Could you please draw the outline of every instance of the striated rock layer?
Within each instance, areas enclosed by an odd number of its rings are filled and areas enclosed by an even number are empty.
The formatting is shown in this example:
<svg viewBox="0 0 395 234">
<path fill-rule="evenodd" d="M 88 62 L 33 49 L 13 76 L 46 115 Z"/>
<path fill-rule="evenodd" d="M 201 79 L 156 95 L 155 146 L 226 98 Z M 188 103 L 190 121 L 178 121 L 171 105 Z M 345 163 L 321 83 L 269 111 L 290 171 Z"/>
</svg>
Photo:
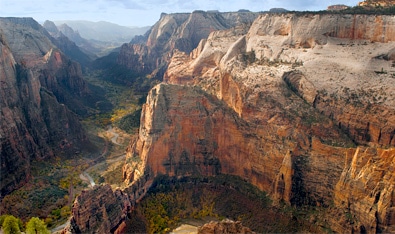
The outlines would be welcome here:
<svg viewBox="0 0 395 234">
<path fill-rule="evenodd" d="M 30 161 L 35 160 L 41 160 L 52 156 L 56 153 L 73 153 L 80 150 L 82 145 L 88 143 L 84 132 L 76 114 L 70 111 L 67 105 L 75 104 L 79 101 L 71 100 L 70 96 L 81 97 L 87 92 L 84 82 L 81 77 L 80 67 L 62 54 L 51 42 L 48 34 L 37 22 L 29 18 L 0 18 L 0 125 L 0 139 L 1 173 L 0 198 L 27 182 L 30 176 Z"/>
<path fill-rule="evenodd" d="M 370 187 L 360 187 L 358 179 L 353 175 L 358 159 L 360 149 L 335 147 L 321 143 L 322 136 L 316 135 L 309 140 L 309 136 L 304 136 L 300 133 L 295 136 L 279 137 L 279 128 L 276 133 L 271 133 L 273 127 L 256 125 L 245 121 L 223 103 L 197 88 L 161 84 L 152 89 L 143 110 L 139 139 L 128 154 L 129 158 L 140 157 L 145 165 L 145 174 L 152 178 L 160 174 L 175 176 L 204 175 L 208 176 L 220 173 L 238 175 L 263 190 L 270 192 L 273 198 L 293 204 L 319 206 L 326 207 L 337 214 L 336 220 L 331 220 L 331 229 L 340 232 L 352 230 L 390 231 L 393 226 L 393 168 L 395 150 L 378 150 L 367 148 L 361 163 L 376 157 L 377 163 L 362 164 L 366 171 L 362 178 L 369 178 Z M 294 137 L 306 137 L 306 142 L 298 142 Z M 370 214 L 380 214 L 380 220 L 373 215 L 367 215 L 366 210 L 370 210 Z M 384 204 L 380 206 L 376 205 L 380 198 Z M 349 213 L 353 218 L 352 223 L 348 217 Z M 344 138 L 337 141 L 348 141 Z M 132 171 L 137 175 L 141 172 Z M 365 209 L 358 209 L 363 205 Z M 333 201 L 336 206 L 332 207 Z"/>
<path fill-rule="evenodd" d="M 256 95 L 259 92 L 269 93 L 279 88 L 272 87 L 284 82 L 280 78 L 284 79 L 291 89 L 306 101 L 330 118 L 356 143 L 380 146 L 394 146 L 395 113 L 394 109 L 395 103 L 393 97 L 395 88 L 393 84 L 393 62 L 390 58 L 394 47 L 395 35 L 392 31 L 393 27 L 385 27 L 395 23 L 394 17 L 389 16 L 353 15 L 314 15 L 310 14 L 298 16 L 293 14 L 275 15 L 266 14 L 259 17 L 254 22 L 247 33 L 243 35 L 234 35 L 242 31 L 231 30 L 213 33 L 194 50 L 190 55 L 180 52 L 174 54 L 164 78 L 167 83 L 200 85 L 226 102 L 237 112 L 247 118 L 253 117 L 255 111 L 261 112 Z M 363 29 L 364 34 L 356 32 Z M 377 31 L 379 27 L 385 31 Z"/>
</svg>

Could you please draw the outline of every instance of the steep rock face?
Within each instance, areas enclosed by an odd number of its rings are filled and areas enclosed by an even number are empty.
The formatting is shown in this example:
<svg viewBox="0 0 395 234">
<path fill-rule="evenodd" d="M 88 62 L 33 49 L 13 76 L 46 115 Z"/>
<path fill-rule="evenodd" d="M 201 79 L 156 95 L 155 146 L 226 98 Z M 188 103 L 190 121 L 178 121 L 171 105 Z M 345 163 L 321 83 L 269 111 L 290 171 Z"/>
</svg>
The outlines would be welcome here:
<svg viewBox="0 0 395 234">
<path fill-rule="evenodd" d="M 72 63 L 53 46 L 45 35 L 41 33 L 39 24 L 31 19 L 0 18 L 0 50 L 1 84 L 0 88 L 1 126 L 0 130 L 1 142 L 0 146 L 1 160 L 1 197 L 9 193 L 24 184 L 30 177 L 30 161 L 35 160 L 41 160 L 60 152 L 71 153 L 80 150 L 82 145 L 87 143 L 87 139 L 77 116 L 64 105 L 59 103 L 59 99 L 53 93 L 57 93 L 60 98 L 62 93 L 73 92 L 77 95 L 83 94 L 85 90 L 85 85 L 79 74 L 79 67 Z"/>
<path fill-rule="evenodd" d="M 91 190 L 86 190 L 81 193 L 74 202 L 72 211 L 73 215 L 69 226 L 66 230 L 72 233 L 114 233 L 116 229 L 113 227 L 123 227 L 125 226 L 120 224 L 125 221 L 127 213 L 131 206 L 129 199 L 126 194 L 118 190 L 113 192 L 110 185 L 103 186 L 97 186 Z"/>
<path fill-rule="evenodd" d="M 52 41 L 54 40 L 44 28 L 31 18 L 0 18 L 0 25 L 3 30 L 4 36 L 17 62 L 32 71 L 34 77 L 39 77 L 42 86 L 53 92 L 60 102 L 65 104 L 76 113 L 83 114 L 87 111 L 79 99 L 78 101 L 76 97 L 82 99 L 90 93 L 82 77 L 81 68 L 79 64 L 71 60 L 60 51 Z"/>
<path fill-rule="evenodd" d="M 339 232 L 343 230 L 341 226 L 352 224 L 356 231 L 371 233 L 380 232 L 387 233 L 391 233 L 395 231 L 395 194 L 394 190 L 395 182 L 395 175 L 394 171 L 395 163 L 395 149 L 383 150 L 377 150 L 369 148 L 357 148 L 351 158 L 351 163 L 345 166 L 340 179 L 335 188 L 335 197 L 334 201 L 336 206 L 344 209 L 345 213 L 345 218 L 338 223 L 333 227 L 337 227 Z"/>
<path fill-rule="evenodd" d="M 152 178 L 160 174 L 175 176 L 231 174 L 240 176 L 263 190 L 270 192 L 273 198 L 294 204 L 304 204 L 327 207 L 333 216 L 331 204 L 335 203 L 336 213 L 329 221 L 333 230 L 340 232 L 347 232 L 351 230 L 366 230 L 371 227 L 375 230 L 392 230 L 393 221 L 392 192 L 393 176 L 392 167 L 394 154 L 393 150 L 382 150 L 368 147 L 362 157 L 358 155 L 359 149 L 336 147 L 322 143 L 322 131 L 304 145 L 291 135 L 285 138 L 277 137 L 284 132 L 277 128 L 277 135 L 271 132 L 275 126 L 260 127 L 244 120 L 214 97 L 195 87 L 178 86 L 161 84 L 152 89 L 143 110 L 139 139 L 133 145 L 127 156 L 132 161 L 140 157 L 144 165 L 144 175 Z M 349 214 L 354 217 L 352 222 L 347 218 Z M 137 175 L 142 175 L 140 167 L 139 172 L 133 171 Z M 380 218 L 370 215 L 378 213 Z M 365 212 L 373 207 L 375 211 Z M 361 181 L 369 187 L 360 185 Z M 374 205 L 380 201 L 381 206 Z"/>
<path fill-rule="evenodd" d="M 394 20 L 392 16 L 380 15 L 346 15 L 338 14 L 330 15 L 307 14 L 299 16 L 294 14 L 273 15 L 263 14 L 255 22 L 264 27 L 256 28 L 252 27 L 256 34 L 261 36 L 268 35 L 276 35 L 289 36 L 287 43 L 291 45 L 304 47 L 308 48 L 313 47 L 317 44 L 325 44 L 328 36 L 332 37 L 352 39 L 367 40 L 374 42 L 386 42 L 393 41 L 395 36 L 394 24 Z"/>
<path fill-rule="evenodd" d="M 150 61 L 147 57 L 148 53 L 149 55 L 148 49 L 149 51 L 148 47 L 142 44 L 123 44 L 119 53 L 119 55 L 117 59 L 117 63 L 124 66 L 129 68 L 133 68 L 133 71 L 143 74 L 144 73 L 150 73 L 156 67 L 157 63 L 157 61 Z"/>
<path fill-rule="evenodd" d="M 231 28 L 237 25 L 249 25 L 259 14 L 250 12 L 230 13 L 196 11 L 190 14 L 162 14 L 160 19 L 151 29 L 146 35 L 146 41 L 140 45 L 133 44 L 129 45 L 123 45 L 117 59 L 117 63 L 123 65 L 132 70 L 141 71 L 147 74 L 151 73 L 158 78 L 162 76 L 174 51 L 178 50 L 186 52 L 190 52 L 199 44 L 200 40 L 205 38 L 213 31 Z M 134 62 L 129 61 L 131 57 Z"/>
<path fill-rule="evenodd" d="M 47 20 L 46 20 L 43 25 L 44 28 L 53 36 L 55 36 L 59 34 L 60 32 L 58 28 L 57 27 L 54 22 Z"/>
<path fill-rule="evenodd" d="M 312 143 L 307 133 L 314 134 L 315 130 L 305 126 L 303 130 L 298 129 L 294 130 L 284 125 L 276 124 L 278 120 L 271 119 L 273 125 L 248 122 L 239 117 L 239 115 L 214 97 L 197 88 L 161 84 L 152 89 L 147 99 L 147 104 L 143 107 L 139 137 L 128 154 L 127 158 L 140 157 L 144 165 L 145 173 L 153 177 L 159 174 L 166 174 L 172 176 L 204 175 L 208 176 L 220 173 L 238 175 L 262 189 L 276 195 L 288 202 L 295 198 L 301 188 L 299 184 L 293 183 L 294 173 L 308 174 L 299 166 L 307 161 L 311 161 L 310 166 L 313 174 L 304 180 L 303 189 L 311 189 L 318 181 L 325 182 L 320 190 L 313 194 L 305 195 L 297 202 L 303 203 L 322 202 L 331 199 L 336 178 L 339 178 L 344 162 L 341 155 L 346 151 L 328 146 L 327 151 L 321 149 L 321 140 L 343 137 L 335 130 L 331 130 L 328 123 L 323 122 L 320 128 L 324 129 Z M 332 168 L 330 178 L 325 174 L 315 173 L 318 168 L 321 172 L 328 167 Z M 320 161 L 329 151 L 334 155 L 332 160 Z M 330 165 L 340 163 L 335 167 Z"/>
<path fill-rule="evenodd" d="M 112 190 L 110 185 L 95 186 L 92 190 L 84 190 L 76 199 L 73 205 L 72 212 L 72 216 L 69 223 L 62 231 L 62 233 L 125 233 L 127 216 L 130 215 L 131 210 L 141 198 L 145 195 L 152 183 L 152 179 L 147 173 L 134 180 L 134 183 L 122 191 L 120 189 Z"/>
</svg>

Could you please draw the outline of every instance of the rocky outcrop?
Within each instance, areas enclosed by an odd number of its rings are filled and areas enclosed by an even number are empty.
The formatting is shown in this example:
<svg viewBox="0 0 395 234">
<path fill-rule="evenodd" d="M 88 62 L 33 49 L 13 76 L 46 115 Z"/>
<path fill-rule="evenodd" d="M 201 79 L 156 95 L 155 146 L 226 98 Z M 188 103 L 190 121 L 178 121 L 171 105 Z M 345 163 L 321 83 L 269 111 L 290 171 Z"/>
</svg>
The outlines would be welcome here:
<svg viewBox="0 0 395 234">
<path fill-rule="evenodd" d="M 83 191 L 80 196 L 77 197 L 73 205 L 72 214 L 72 219 L 70 220 L 70 224 L 66 232 L 77 233 L 114 233 L 117 229 L 113 227 L 125 227 L 124 223 L 127 217 L 127 214 L 131 207 L 128 196 L 119 190 L 113 192 L 110 185 L 105 185 L 103 186 L 97 186 L 90 190 Z"/>
<path fill-rule="evenodd" d="M 335 5 L 331 5 L 327 7 L 327 10 L 330 11 L 339 11 L 349 9 L 350 7 L 346 5 L 341 4 L 337 4 Z"/>
<path fill-rule="evenodd" d="M 283 78 L 284 80 L 291 89 L 310 104 L 313 104 L 315 100 L 318 93 L 313 83 L 306 79 L 306 77 L 301 73 L 296 71 L 292 71 L 290 72 L 285 72 Z"/>
<path fill-rule="evenodd" d="M 1 198 L 23 184 L 30 178 L 30 164 L 32 160 L 41 160 L 59 153 L 71 154 L 81 150 L 83 145 L 89 144 L 76 114 L 70 111 L 67 106 L 61 103 L 69 104 L 75 103 L 68 98 L 72 95 L 82 97 L 86 92 L 85 84 L 80 75 L 80 67 L 68 59 L 54 46 L 41 26 L 32 19 L 22 18 L 0 18 L 0 24 L 0 83 L 0 119 L 1 117 L 0 127 L 1 183 Z"/>
<path fill-rule="evenodd" d="M 243 226 L 241 222 L 239 221 L 235 222 L 230 220 L 226 220 L 219 222 L 215 222 L 213 221 L 204 225 L 203 226 L 198 228 L 198 233 L 201 234 L 211 234 L 216 233 L 214 234 L 226 233 L 243 234 L 250 233 L 254 233 L 248 228 Z"/>
</svg>

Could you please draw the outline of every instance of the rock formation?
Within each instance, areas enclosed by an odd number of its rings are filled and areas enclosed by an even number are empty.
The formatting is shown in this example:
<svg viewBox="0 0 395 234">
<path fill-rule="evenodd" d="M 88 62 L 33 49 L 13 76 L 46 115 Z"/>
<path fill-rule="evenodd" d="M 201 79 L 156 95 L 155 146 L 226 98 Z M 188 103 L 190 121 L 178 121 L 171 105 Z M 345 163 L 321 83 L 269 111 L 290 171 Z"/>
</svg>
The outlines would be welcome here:
<svg viewBox="0 0 395 234">
<path fill-rule="evenodd" d="M 81 146 L 88 143 L 84 132 L 76 114 L 69 110 L 68 105 L 76 104 L 75 108 L 81 105 L 73 97 L 82 97 L 88 93 L 85 84 L 81 77 L 80 67 L 62 54 L 52 43 L 48 34 L 37 22 L 29 18 L 0 18 L 0 108 L 0 126 L 1 184 L 0 188 L 2 197 L 24 184 L 30 178 L 30 161 L 35 160 L 41 160 L 52 156 L 56 153 L 73 153 L 81 150 Z"/>
<path fill-rule="evenodd" d="M 337 4 L 335 5 L 331 5 L 327 7 L 327 10 L 330 11 L 339 11 L 344 10 L 349 8 L 351 7 L 341 4 Z"/>
<path fill-rule="evenodd" d="M 393 108 L 387 108 L 395 104 L 394 100 L 386 97 L 393 95 L 394 86 L 390 85 L 392 64 L 390 59 L 394 46 L 395 33 L 383 26 L 395 23 L 391 16 L 313 15 L 309 14 L 299 17 L 293 14 L 275 15 L 264 14 L 257 18 L 245 36 L 231 36 L 236 31 L 214 32 L 190 55 L 180 52 L 176 52 L 163 79 L 169 83 L 199 85 L 224 100 L 240 114 L 244 113 L 247 117 L 252 114 L 248 107 L 256 106 L 251 95 L 256 94 L 258 86 L 278 84 L 283 82 L 275 77 L 282 76 L 291 89 L 321 112 L 331 119 L 357 143 L 391 146 L 395 146 L 393 130 L 395 123 L 392 117 L 395 113 Z M 377 50 L 376 54 L 360 53 L 362 49 Z M 355 81 L 369 88 L 363 91 L 359 85 L 355 85 Z M 346 76 L 341 71 L 343 70 L 350 71 Z M 249 92 L 244 87 L 252 87 Z M 384 31 L 376 30 L 384 27 Z M 375 82 L 379 85 L 369 85 Z"/>
<path fill-rule="evenodd" d="M 124 171 L 124 177 L 134 189 L 127 192 L 132 201 L 141 198 L 154 177 L 160 174 L 175 176 L 230 174 L 238 176 L 267 192 L 276 200 L 297 206 L 305 205 L 325 208 L 324 223 L 335 232 L 393 232 L 395 228 L 393 174 L 395 135 L 395 109 L 392 54 L 395 44 L 394 20 L 393 16 L 289 13 L 283 14 L 262 14 L 248 27 L 220 28 L 198 42 L 195 49 L 189 50 L 168 42 L 178 40 L 169 35 L 160 33 L 175 28 L 177 18 L 164 15 L 151 33 L 159 37 L 150 37 L 146 45 L 133 50 L 149 50 L 156 45 L 169 46 L 169 65 L 164 76 L 165 84 L 159 84 L 151 90 L 142 111 L 139 138 L 129 146 Z M 188 16 L 176 15 L 184 20 Z M 179 44 L 188 45 L 182 39 Z"/>
<path fill-rule="evenodd" d="M 226 233 L 230 234 L 232 233 L 237 234 L 241 234 L 254 233 L 248 228 L 243 226 L 241 222 L 240 221 L 236 222 L 229 220 L 225 220 L 220 222 L 215 222 L 213 221 L 198 228 L 198 233 L 201 234 L 213 234 L 213 233 L 217 234 Z"/>
<path fill-rule="evenodd" d="M 149 74 L 153 77 L 160 79 L 167 68 L 168 63 L 173 53 L 176 49 L 188 53 L 196 47 L 202 39 L 206 38 L 213 31 L 231 28 L 237 26 L 245 26 L 251 24 L 258 14 L 251 12 L 244 12 L 226 13 L 212 12 L 196 11 L 191 13 L 167 14 L 163 13 L 160 19 L 146 34 L 143 40 L 138 40 L 139 43 L 129 43 L 122 46 L 117 59 L 118 64 L 139 73 L 145 74 Z"/>
<path fill-rule="evenodd" d="M 387 233 L 391 233 L 395 232 L 395 205 L 394 207 L 395 192 L 394 188 L 395 184 L 395 175 L 394 171 L 395 161 L 395 149 L 383 150 L 384 149 L 361 148 L 356 148 L 354 155 L 348 155 L 348 160 L 352 160 L 350 164 L 346 164 L 335 189 L 335 207 L 342 208 L 344 213 L 339 212 L 343 217 L 339 218 L 338 222 L 333 222 L 333 226 L 338 228 L 339 231 L 344 229 L 340 228 L 349 224 L 354 226 L 355 231 L 370 233 L 382 232 Z"/>
<path fill-rule="evenodd" d="M 389 95 L 395 88 L 390 83 L 391 74 L 379 73 L 381 67 L 390 70 L 391 61 L 377 58 L 390 53 L 394 47 L 395 35 L 390 31 L 373 31 L 381 25 L 394 23 L 392 17 L 378 16 L 314 15 L 309 14 L 300 16 L 291 14 L 275 15 L 266 14 L 257 18 L 245 34 L 240 30 L 227 30 L 214 32 L 191 53 L 175 52 L 163 79 L 169 83 L 199 86 L 227 104 L 237 115 L 233 115 L 234 123 L 223 120 L 212 120 L 214 126 L 205 128 L 206 114 L 195 114 L 201 108 L 190 106 L 187 101 L 194 91 L 169 91 L 177 88 L 154 87 L 143 110 L 139 141 L 133 155 L 139 155 L 145 160 L 151 173 L 167 173 L 171 175 L 181 175 L 178 166 L 185 165 L 192 172 L 205 173 L 200 167 L 205 160 L 201 151 L 215 155 L 220 165 L 220 172 L 238 175 L 262 189 L 271 193 L 273 197 L 294 204 L 307 204 L 328 207 L 335 201 L 340 203 L 337 193 L 338 185 L 344 175 L 344 165 L 351 165 L 350 156 L 356 150 L 347 148 L 354 143 L 370 145 L 374 147 L 393 147 L 394 109 L 390 107 L 395 102 Z M 357 222 L 342 226 L 333 225 L 333 229 L 340 232 L 351 230 L 391 230 L 392 210 L 392 204 L 380 207 L 381 220 L 365 217 L 362 211 L 352 213 L 359 221 L 360 227 L 353 227 Z M 204 107 L 204 112 L 212 118 L 220 116 L 211 112 L 207 102 L 196 96 L 194 104 Z M 361 197 L 354 200 L 342 198 L 354 204 L 353 210 L 365 203 L 363 196 L 371 196 L 372 190 L 366 190 Z M 191 144 L 192 133 L 203 133 L 204 150 L 200 150 L 199 137 Z M 357 79 L 370 88 L 366 93 L 353 83 Z M 361 48 L 376 49 L 376 54 L 363 53 Z M 356 33 L 363 27 L 373 29 L 364 34 Z M 369 148 L 369 157 L 375 157 L 375 148 Z M 375 95 L 386 95 L 380 101 L 373 99 Z M 388 193 L 384 187 L 376 187 L 380 193 Z M 182 97 L 175 106 L 173 98 Z M 217 140 L 216 133 L 227 140 Z M 207 135 L 211 128 L 214 136 Z M 179 113 L 181 109 L 186 110 L 185 114 Z M 373 164 L 366 165 L 372 170 Z M 183 116 L 176 120 L 173 116 Z M 210 144 L 216 145 L 215 149 L 211 148 Z M 369 209 L 375 205 L 371 201 Z M 369 83 L 377 85 L 374 89 Z M 356 49 L 359 53 L 353 57 Z M 387 186 L 393 182 L 387 180 Z M 387 202 L 393 199 L 387 196 Z M 351 100 L 350 95 L 358 100 Z M 393 151 L 388 158 L 393 158 Z M 155 118 L 157 113 L 161 118 Z M 342 123 L 347 121 L 347 127 Z M 341 93 L 337 90 L 346 90 Z"/>
<path fill-rule="evenodd" d="M 124 222 L 131 207 L 129 200 L 126 194 L 125 194 L 119 190 L 113 192 L 110 185 L 103 186 L 97 186 L 90 190 L 83 191 L 80 196 L 78 196 L 74 203 L 72 213 L 73 213 L 68 232 L 75 233 L 114 233 L 114 227 L 124 227 Z"/>
</svg>

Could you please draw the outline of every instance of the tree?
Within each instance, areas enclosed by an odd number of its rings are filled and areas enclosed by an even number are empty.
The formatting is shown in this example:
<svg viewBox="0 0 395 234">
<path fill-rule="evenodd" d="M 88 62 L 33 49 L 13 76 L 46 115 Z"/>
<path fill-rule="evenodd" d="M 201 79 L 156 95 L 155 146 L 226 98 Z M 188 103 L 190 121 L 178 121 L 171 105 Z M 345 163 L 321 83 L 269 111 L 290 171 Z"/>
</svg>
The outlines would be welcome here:
<svg viewBox="0 0 395 234">
<path fill-rule="evenodd" d="M 17 234 L 21 233 L 17 218 L 11 215 L 5 217 L 2 227 L 4 233 L 7 234 Z"/>
<path fill-rule="evenodd" d="M 3 224 L 5 219 L 8 215 L 1 215 L 0 218 L 0 228 Z"/>
<path fill-rule="evenodd" d="M 26 226 L 26 233 L 29 234 L 50 234 L 50 232 L 47 228 L 45 222 L 36 217 L 32 217 L 28 222 Z"/>
</svg>

